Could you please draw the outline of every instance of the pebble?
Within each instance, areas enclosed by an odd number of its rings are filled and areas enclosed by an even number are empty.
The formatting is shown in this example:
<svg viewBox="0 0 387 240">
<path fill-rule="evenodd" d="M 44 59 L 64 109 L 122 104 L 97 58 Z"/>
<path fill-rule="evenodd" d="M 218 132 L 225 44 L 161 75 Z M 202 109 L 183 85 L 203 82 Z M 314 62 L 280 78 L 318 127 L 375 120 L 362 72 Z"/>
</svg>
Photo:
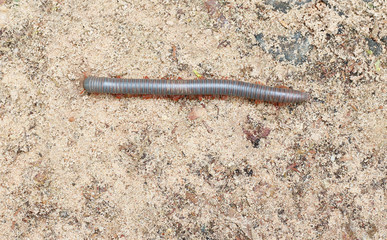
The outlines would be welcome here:
<svg viewBox="0 0 387 240">
<path fill-rule="evenodd" d="M 4 6 L 0 6 L 0 27 L 5 27 L 8 21 L 8 13 L 9 9 Z"/>
<path fill-rule="evenodd" d="M 61 216 L 59 217 L 66 218 L 70 215 L 66 212 L 68 211 L 62 211 L 58 214 Z"/>
<path fill-rule="evenodd" d="M 212 30 L 210 29 L 205 29 L 203 32 L 205 35 L 210 36 L 212 35 Z"/>
<path fill-rule="evenodd" d="M 202 107 L 194 107 L 188 115 L 188 118 L 191 120 L 196 120 L 196 119 L 204 117 L 206 114 L 206 110 Z"/>
</svg>

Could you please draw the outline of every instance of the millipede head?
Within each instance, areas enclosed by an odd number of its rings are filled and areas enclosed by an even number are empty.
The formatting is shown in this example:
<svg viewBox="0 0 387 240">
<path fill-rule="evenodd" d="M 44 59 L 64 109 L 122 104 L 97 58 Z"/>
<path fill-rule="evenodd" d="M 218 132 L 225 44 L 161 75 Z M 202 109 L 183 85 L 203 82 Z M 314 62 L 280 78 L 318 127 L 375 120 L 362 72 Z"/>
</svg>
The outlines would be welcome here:
<svg viewBox="0 0 387 240">
<path fill-rule="evenodd" d="M 85 77 L 85 78 L 81 80 L 81 84 L 84 89 L 84 90 L 88 91 L 90 88 L 89 80 L 88 77 Z"/>
</svg>

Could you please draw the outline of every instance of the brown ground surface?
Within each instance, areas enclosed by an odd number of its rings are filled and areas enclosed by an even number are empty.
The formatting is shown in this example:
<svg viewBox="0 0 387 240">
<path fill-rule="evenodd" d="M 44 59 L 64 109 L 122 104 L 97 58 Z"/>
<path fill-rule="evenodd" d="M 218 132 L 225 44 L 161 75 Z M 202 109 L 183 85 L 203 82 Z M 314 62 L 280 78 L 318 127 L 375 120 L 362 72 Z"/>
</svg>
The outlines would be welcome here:
<svg viewBox="0 0 387 240">
<path fill-rule="evenodd" d="M 241 1 L 97 0 L 93 1 L 57 0 L 0 0 L 0 239 L 7 239 L 94 239 L 352 239 L 387 239 L 386 184 L 386 64 L 387 9 L 385 1 L 286 1 Z M 82 72 L 98 76 L 195 78 L 194 70 L 206 77 L 237 79 L 249 82 L 261 82 L 270 86 L 283 85 L 310 92 L 312 97 L 308 103 L 280 107 L 234 98 L 226 100 L 182 100 L 127 98 L 118 99 L 109 95 L 81 94 Z M 199 118 L 190 121 L 191 114 L 197 114 Z"/>
</svg>

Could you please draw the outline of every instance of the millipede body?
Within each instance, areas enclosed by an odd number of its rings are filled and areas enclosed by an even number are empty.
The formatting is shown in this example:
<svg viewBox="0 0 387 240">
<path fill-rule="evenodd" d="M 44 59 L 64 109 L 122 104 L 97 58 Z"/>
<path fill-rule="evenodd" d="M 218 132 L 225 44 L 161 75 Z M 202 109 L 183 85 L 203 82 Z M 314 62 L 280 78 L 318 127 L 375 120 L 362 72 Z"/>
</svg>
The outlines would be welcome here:
<svg viewBox="0 0 387 240">
<path fill-rule="evenodd" d="M 93 77 L 88 77 L 83 81 L 83 86 L 86 91 L 90 93 L 100 93 L 119 94 L 169 96 L 172 95 L 190 95 L 235 96 L 267 102 L 278 103 L 297 103 L 305 101 L 309 98 L 308 93 L 286 88 L 278 88 L 238 81 L 232 80 L 203 79 L 193 80 L 178 80 L 156 79 L 127 79 L 115 78 Z"/>
</svg>

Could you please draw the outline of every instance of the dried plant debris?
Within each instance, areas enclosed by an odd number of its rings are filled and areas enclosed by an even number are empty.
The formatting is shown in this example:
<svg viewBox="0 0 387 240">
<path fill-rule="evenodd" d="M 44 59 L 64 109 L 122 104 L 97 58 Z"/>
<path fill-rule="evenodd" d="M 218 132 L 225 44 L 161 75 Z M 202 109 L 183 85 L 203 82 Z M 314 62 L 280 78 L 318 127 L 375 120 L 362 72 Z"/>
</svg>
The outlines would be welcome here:
<svg viewBox="0 0 387 240">
<path fill-rule="evenodd" d="M 208 12 L 209 15 L 212 16 L 216 14 L 219 14 L 220 6 L 217 0 L 208 0 L 204 2 L 205 7 Z"/>
<path fill-rule="evenodd" d="M 267 138 L 272 130 L 269 128 L 264 126 L 263 124 L 254 122 L 250 117 L 248 117 L 245 125 L 243 128 L 243 132 L 245 135 L 247 140 L 249 140 L 252 144 L 254 148 L 258 148 L 259 146 L 260 140 L 263 138 Z"/>
<path fill-rule="evenodd" d="M 281 62 L 286 61 L 296 65 L 302 64 L 302 63 L 306 62 L 309 54 L 312 49 L 312 45 L 309 42 L 308 38 L 304 36 L 299 32 L 295 32 L 292 36 L 288 37 L 289 36 L 279 36 L 275 39 L 271 38 L 272 39 L 266 39 L 263 33 L 256 34 L 255 38 L 258 44 L 258 46 L 262 48 L 262 50 L 272 55 L 276 59 Z"/>
<path fill-rule="evenodd" d="M 228 21 L 224 15 L 222 7 L 224 5 L 222 4 L 216 0 L 207 0 L 204 2 L 204 6 L 210 18 L 214 20 L 215 22 L 213 27 L 216 28 L 223 27 L 227 25 Z"/>
</svg>

